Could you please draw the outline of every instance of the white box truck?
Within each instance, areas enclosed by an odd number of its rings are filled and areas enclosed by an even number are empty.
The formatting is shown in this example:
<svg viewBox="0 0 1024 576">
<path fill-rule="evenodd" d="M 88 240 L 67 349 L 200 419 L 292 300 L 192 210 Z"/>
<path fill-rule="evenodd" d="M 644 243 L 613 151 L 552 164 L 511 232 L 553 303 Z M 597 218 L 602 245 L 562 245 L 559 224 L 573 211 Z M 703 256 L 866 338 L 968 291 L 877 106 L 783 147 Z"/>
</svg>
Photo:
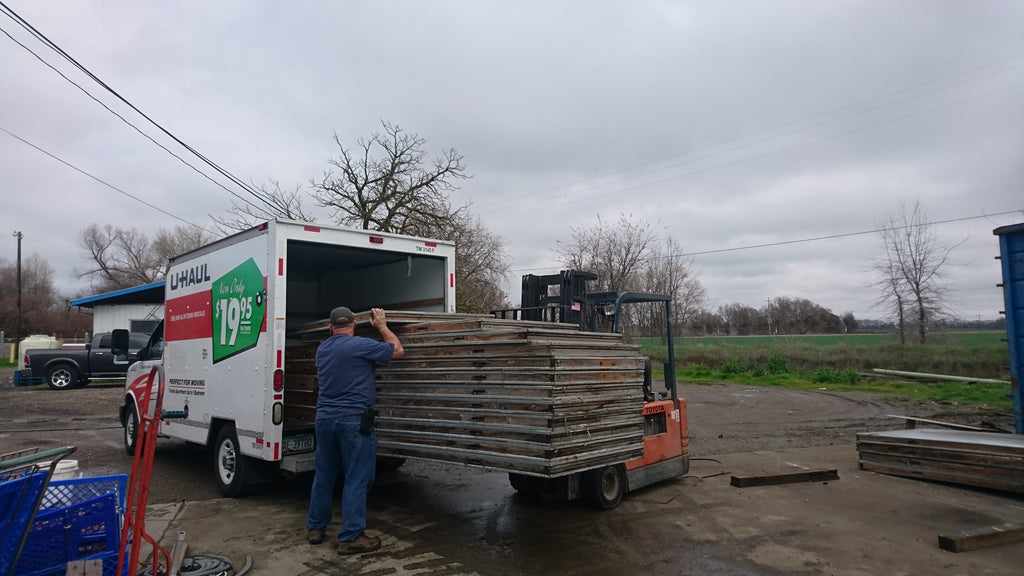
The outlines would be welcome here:
<svg viewBox="0 0 1024 576">
<path fill-rule="evenodd" d="M 290 341 L 286 336 L 291 328 L 326 319 L 331 309 L 342 304 L 357 312 L 373 307 L 426 312 L 455 312 L 455 249 L 452 243 L 384 233 L 280 220 L 273 220 L 171 259 L 165 287 L 165 318 L 128 372 L 121 414 L 126 452 L 133 455 L 139 438 L 139 409 L 134 389 L 147 380 L 154 367 L 164 387 L 163 410 L 179 417 L 160 419 L 159 435 L 213 447 L 213 465 L 221 492 L 226 496 L 238 495 L 263 461 L 286 472 L 297 473 L 313 470 L 313 430 L 311 422 L 286 418 L 284 380 Z"/>
</svg>

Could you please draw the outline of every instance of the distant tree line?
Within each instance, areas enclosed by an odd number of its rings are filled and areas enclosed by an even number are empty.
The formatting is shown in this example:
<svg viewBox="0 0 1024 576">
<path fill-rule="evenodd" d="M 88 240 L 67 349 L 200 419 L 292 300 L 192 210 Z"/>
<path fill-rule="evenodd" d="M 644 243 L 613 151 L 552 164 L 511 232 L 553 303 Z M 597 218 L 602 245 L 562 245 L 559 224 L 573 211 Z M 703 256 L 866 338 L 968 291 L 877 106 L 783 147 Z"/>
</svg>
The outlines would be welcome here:
<svg viewBox="0 0 1024 576">
<path fill-rule="evenodd" d="M 18 303 L 18 263 L 0 259 L 0 329 L 4 334 L 5 341 L 15 341 L 20 316 L 21 337 L 37 334 L 51 335 L 60 337 L 79 338 L 92 330 L 92 316 L 84 314 L 70 307 L 67 300 L 61 296 L 54 283 L 52 266 L 44 259 L 33 253 L 21 261 L 21 294 L 20 311 Z"/>
<path fill-rule="evenodd" d="M 859 328 L 859 323 L 851 311 L 838 316 L 830 310 L 805 298 L 793 298 L 782 296 L 773 299 L 760 308 L 737 303 L 720 306 L 717 311 L 704 310 L 697 314 L 684 326 L 688 333 L 698 335 L 764 335 L 839 334 L 856 332 Z"/>
</svg>

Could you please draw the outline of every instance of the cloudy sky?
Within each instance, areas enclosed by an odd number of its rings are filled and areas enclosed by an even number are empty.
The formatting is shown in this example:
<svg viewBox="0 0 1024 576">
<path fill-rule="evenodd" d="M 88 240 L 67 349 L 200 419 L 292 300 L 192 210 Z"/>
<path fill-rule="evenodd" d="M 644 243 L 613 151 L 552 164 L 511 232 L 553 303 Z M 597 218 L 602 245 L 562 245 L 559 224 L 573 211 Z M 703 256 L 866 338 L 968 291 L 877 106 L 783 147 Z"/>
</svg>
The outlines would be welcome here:
<svg viewBox="0 0 1024 576">
<path fill-rule="evenodd" d="M 707 289 L 711 307 L 737 302 L 757 307 L 778 296 L 801 297 L 860 318 L 879 318 L 865 270 L 878 249 L 877 225 L 903 202 L 921 201 L 938 237 L 957 247 L 946 270 L 952 305 L 960 317 L 994 319 L 1002 308 L 995 227 L 1024 220 L 1024 3 L 1010 0 L 828 1 L 396 1 L 386 2 L 241 0 L 153 2 L 118 0 L 2 0 L 0 53 L 0 229 L 7 237 L 0 259 L 15 261 L 14 230 L 24 233 L 23 256 L 38 255 L 52 264 L 59 285 L 74 286 L 73 270 L 85 265 L 77 238 L 91 222 L 152 231 L 187 222 L 211 227 L 210 214 L 222 214 L 241 190 L 194 157 L 24 29 L 12 11 L 161 126 L 243 181 L 306 188 L 338 153 L 334 134 L 350 147 L 388 121 L 425 139 L 430 156 L 455 147 L 472 175 L 452 197 L 508 243 L 515 291 L 520 274 L 556 272 L 558 244 L 571 241 L 572 228 L 616 221 L 621 215 L 644 221 L 682 245 Z M 200 175 L 113 114 L 111 110 L 207 175 Z"/>
</svg>

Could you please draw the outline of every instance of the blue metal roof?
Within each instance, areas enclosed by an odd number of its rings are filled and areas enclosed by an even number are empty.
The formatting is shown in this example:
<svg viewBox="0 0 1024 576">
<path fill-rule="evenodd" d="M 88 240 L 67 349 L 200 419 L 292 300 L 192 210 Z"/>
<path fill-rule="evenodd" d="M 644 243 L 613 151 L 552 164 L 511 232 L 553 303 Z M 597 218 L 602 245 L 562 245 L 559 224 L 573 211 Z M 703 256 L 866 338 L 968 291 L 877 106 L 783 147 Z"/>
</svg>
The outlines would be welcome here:
<svg viewBox="0 0 1024 576">
<path fill-rule="evenodd" d="M 164 280 L 149 284 L 120 290 L 103 294 L 76 299 L 69 302 L 73 306 L 78 306 L 90 308 L 98 304 L 141 304 L 164 303 Z"/>
</svg>

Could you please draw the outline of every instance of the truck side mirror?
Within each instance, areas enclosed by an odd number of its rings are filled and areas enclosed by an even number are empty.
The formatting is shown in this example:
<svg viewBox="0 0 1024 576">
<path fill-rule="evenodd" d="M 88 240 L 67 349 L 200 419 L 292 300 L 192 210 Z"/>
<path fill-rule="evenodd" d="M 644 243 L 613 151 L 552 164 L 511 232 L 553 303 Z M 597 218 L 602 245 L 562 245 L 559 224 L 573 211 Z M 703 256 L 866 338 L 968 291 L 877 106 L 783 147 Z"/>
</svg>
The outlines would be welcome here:
<svg viewBox="0 0 1024 576">
<path fill-rule="evenodd" d="M 114 364 L 124 364 L 129 362 L 129 331 L 124 329 L 116 329 L 112 331 L 111 340 L 111 352 L 114 358 Z"/>
</svg>

